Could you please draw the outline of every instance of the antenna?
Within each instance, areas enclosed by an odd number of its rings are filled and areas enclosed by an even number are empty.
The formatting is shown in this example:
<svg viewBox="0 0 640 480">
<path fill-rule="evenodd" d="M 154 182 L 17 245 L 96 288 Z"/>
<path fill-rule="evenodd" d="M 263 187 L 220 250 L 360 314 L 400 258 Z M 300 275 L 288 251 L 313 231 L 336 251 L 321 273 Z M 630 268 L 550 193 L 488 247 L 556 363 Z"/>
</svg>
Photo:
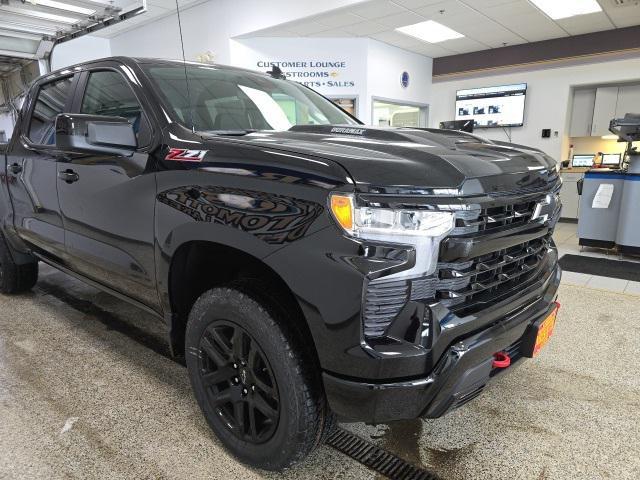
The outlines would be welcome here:
<svg viewBox="0 0 640 480">
<path fill-rule="evenodd" d="M 186 85 L 187 97 L 189 107 L 188 109 L 192 132 L 196 133 L 195 132 L 195 127 L 193 119 L 193 112 L 191 100 L 189 84 L 185 54 L 183 37 L 182 30 L 180 12 L 178 2 L 178 0 L 175 0 L 176 6 L 177 16 L 181 46 L 182 55 L 184 71 Z"/>
</svg>

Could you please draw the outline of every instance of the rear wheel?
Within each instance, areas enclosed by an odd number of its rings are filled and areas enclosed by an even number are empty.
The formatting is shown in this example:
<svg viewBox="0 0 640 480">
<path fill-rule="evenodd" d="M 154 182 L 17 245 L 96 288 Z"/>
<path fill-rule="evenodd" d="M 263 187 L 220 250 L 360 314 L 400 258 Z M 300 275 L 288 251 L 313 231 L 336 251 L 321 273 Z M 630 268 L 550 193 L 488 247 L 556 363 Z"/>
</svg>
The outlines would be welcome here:
<svg viewBox="0 0 640 480">
<path fill-rule="evenodd" d="M 30 290 L 36 284 L 38 276 L 38 263 L 35 258 L 31 261 L 25 263 L 17 264 L 14 259 L 11 249 L 2 233 L 0 233 L 0 292 L 7 294 L 19 293 Z"/>
<path fill-rule="evenodd" d="M 330 417 L 317 371 L 311 371 L 296 340 L 283 323 L 279 322 L 258 302 L 246 294 L 231 288 L 218 288 L 204 293 L 195 303 L 189 317 L 186 335 L 187 366 L 196 398 L 210 426 L 226 447 L 241 460 L 253 466 L 270 470 L 279 470 L 300 461 L 319 444 Z"/>
</svg>

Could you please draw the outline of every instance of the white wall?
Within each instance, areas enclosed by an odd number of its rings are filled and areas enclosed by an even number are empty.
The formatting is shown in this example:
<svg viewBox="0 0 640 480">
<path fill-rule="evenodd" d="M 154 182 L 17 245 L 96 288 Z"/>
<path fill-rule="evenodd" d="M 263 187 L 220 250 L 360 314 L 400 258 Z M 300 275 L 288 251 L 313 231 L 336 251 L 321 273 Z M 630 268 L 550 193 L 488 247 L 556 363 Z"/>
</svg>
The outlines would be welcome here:
<svg viewBox="0 0 640 480">
<path fill-rule="evenodd" d="M 51 68 L 54 70 L 85 61 L 111 56 L 111 48 L 109 39 L 87 35 L 80 37 L 58 45 L 54 47 L 51 58 Z"/>
<path fill-rule="evenodd" d="M 434 83 L 432 89 L 432 105 L 430 119 L 431 126 L 436 127 L 440 121 L 455 119 L 455 96 L 457 90 L 471 88 L 517 83 L 527 83 L 528 87 L 525 108 L 524 126 L 511 128 L 512 142 L 539 148 L 558 160 L 564 160 L 568 153 L 568 131 L 572 92 L 571 87 L 640 80 L 640 57 L 628 59 L 544 69 L 514 72 L 503 74 L 460 79 Z M 506 133 L 499 128 L 477 129 L 475 133 L 488 138 L 507 141 Z M 541 138 L 542 128 L 551 128 L 553 138 Z M 553 137 L 553 131 L 559 131 L 558 138 Z"/>
<path fill-rule="evenodd" d="M 291 79 L 305 84 L 327 97 L 357 97 L 358 116 L 362 113 L 361 108 L 365 102 L 367 81 L 367 63 L 369 44 L 367 39 L 301 38 L 250 38 L 231 42 L 231 65 L 255 70 L 266 71 L 265 65 L 274 62 L 286 62 L 297 66 L 283 66 L 282 69 Z"/>
<path fill-rule="evenodd" d="M 195 60 L 198 55 L 211 51 L 215 55 L 216 63 L 229 64 L 231 59 L 230 46 L 230 39 L 243 34 L 330 10 L 354 4 L 364 0 L 324 0 L 320 3 L 302 0 L 211 0 L 182 10 L 180 15 L 183 28 L 185 55 L 188 60 Z M 173 14 L 123 33 L 113 38 L 111 42 L 112 55 L 149 56 L 163 58 L 181 58 L 177 19 L 177 15 Z"/>
<path fill-rule="evenodd" d="M 367 63 L 367 94 L 368 102 L 361 114 L 361 120 L 370 123 L 372 119 L 371 100 L 374 97 L 401 102 L 424 104 L 430 104 L 432 100 L 432 74 L 433 60 L 429 57 L 417 54 L 370 39 Z M 401 82 L 401 76 L 404 71 L 408 72 L 410 80 L 408 87 L 403 88 Z"/>
<path fill-rule="evenodd" d="M 286 67 L 282 70 L 288 73 L 319 72 L 324 71 L 335 75 L 315 85 L 308 85 L 325 95 L 331 97 L 357 97 L 357 115 L 364 123 L 372 123 L 372 96 L 400 103 L 421 104 L 429 104 L 431 96 L 432 58 L 409 52 L 374 40 L 362 38 L 253 38 L 232 41 L 231 52 L 231 64 L 245 68 L 267 70 L 260 66 L 266 62 L 303 62 L 301 67 Z M 314 68 L 310 66 L 317 62 L 344 62 L 345 68 Z M 410 82 L 407 88 L 401 86 L 401 75 L 405 70 L 410 76 Z M 348 83 L 348 86 L 331 86 L 328 81 Z M 298 82 L 306 79 L 291 77 Z"/>
</svg>

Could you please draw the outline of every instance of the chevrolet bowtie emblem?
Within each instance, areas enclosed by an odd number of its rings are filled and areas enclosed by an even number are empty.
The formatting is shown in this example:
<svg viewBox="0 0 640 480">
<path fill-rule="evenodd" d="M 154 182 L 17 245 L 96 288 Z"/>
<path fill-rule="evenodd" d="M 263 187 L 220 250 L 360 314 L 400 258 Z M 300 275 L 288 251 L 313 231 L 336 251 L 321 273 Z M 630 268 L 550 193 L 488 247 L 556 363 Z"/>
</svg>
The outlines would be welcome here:
<svg viewBox="0 0 640 480">
<path fill-rule="evenodd" d="M 533 216 L 532 214 L 531 220 L 542 219 L 543 223 L 547 221 L 549 216 L 548 214 L 542 215 L 542 209 L 547 206 L 551 204 L 552 200 L 552 195 L 545 195 L 545 198 L 537 203 L 534 209 Z"/>
</svg>

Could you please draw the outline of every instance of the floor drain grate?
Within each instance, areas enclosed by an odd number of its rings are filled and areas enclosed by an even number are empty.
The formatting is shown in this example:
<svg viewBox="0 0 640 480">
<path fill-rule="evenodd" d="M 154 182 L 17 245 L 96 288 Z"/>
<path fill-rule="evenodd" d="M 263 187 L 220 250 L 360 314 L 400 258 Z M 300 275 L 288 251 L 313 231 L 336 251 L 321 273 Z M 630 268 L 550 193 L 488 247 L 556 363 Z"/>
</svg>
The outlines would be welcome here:
<svg viewBox="0 0 640 480">
<path fill-rule="evenodd" d="M 439 480 L 439 477 L 433 473 L 417 467 L 373 444 L 341 428 L 337 428 L 327 439 L 327 444 L 339 451 L 347 455 L 360 463 L 393 480 Z"/>
</svg>

